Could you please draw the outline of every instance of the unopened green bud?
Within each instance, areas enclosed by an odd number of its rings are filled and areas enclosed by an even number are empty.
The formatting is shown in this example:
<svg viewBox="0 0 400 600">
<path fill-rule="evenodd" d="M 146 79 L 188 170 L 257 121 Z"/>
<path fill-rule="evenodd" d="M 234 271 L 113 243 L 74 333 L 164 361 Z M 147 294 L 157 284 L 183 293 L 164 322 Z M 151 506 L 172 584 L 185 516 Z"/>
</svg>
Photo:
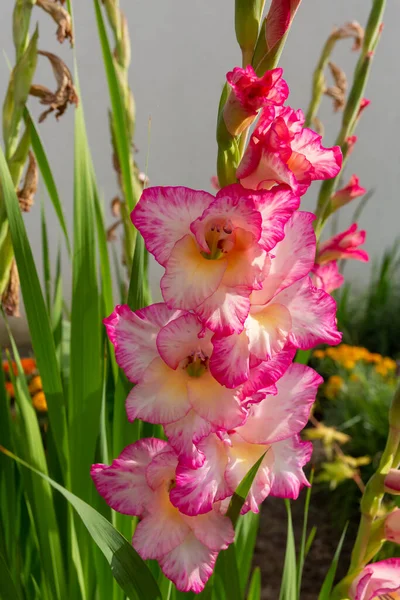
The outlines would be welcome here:
<svg viewBox="0 0 400 600">
<path fill-rule="evenodd" d="M 25 51 L 17 63 L 12 72 L 3 107 L 3 135 L 6 147 L 6 154 L 8 159 L 13 153 L 17 144 L 19 127 L 31 85 L 37 62 L 37 49 L 38 31 L 37 27 Z"/>
<path fill-rule="evenodd" d="M 104 7 L 107 13 L 107 17 L 115 35 L 118 39 L 120 30 L 120 17 L 119 0 L 103 0 Z"/>
<path fill-rule="evenodd" d="M 235 30 L 238 43 L 242 50 L 243 56 L 243 67 L 251 63 L 253 53 L 258 37 L 263 10 L 265 4 L 265 0 L 235 0 Z"/>
<path fill-rule="evenodd" d="M 17 0 L 14 8 L 13 17 L 13 39 L 16 51 L 17 61 L 24 52 L 28 42 L 28 36 L 31 14 L 32 8 L 36 0 Z"/>
</svg>

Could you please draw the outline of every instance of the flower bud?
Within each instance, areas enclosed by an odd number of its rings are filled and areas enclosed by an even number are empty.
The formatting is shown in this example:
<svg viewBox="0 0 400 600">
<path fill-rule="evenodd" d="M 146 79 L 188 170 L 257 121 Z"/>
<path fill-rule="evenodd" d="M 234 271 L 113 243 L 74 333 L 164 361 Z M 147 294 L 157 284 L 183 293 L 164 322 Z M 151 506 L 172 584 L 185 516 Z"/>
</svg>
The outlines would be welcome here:
<svg viewBox="0 0 400 600">
<path fill-rule="evenodd" d="M 359 179 L 354 173 L 350 179 L 347 185 L 339 190 L 332 196 L 331 201 L 332 210 L 336 210 L 342 206 L 348 203 L 354 199 L 361 196 L 365 194 L 367 190 L 363 187 L 359 185 Z"/>
<path fill-rule="evenodd" d="M 395 495 L 400 495 L 400 470 L 396 469 L 390 469 L 389 473 L 386 476 L 384 482 L 385 492 Z"/>
<path fill-rule="evenodd" d="M 28 40 L 29 28 L 32 8 L 36 0 L 17 0 L 15 6 L 13 14 L 13 39 L 16 50 L 17 60 L 23 54 L 26 48 Z"/>
<path fill-rule="evenodd" d="M 389 541 L 393 542 L 400 545 L 400 509 L 396 509 L 390 513 L 386 516 L 384 525 L 385 539 Z"/>
<path fill-rule="evenodd" d="M 265 2 L 265 0 L 235 0 L 235 30 L 238 43 L 242 50 L 243 56 L 243 66 L 250 64 L 258 36 L 260 23 Z"/>
</svg>

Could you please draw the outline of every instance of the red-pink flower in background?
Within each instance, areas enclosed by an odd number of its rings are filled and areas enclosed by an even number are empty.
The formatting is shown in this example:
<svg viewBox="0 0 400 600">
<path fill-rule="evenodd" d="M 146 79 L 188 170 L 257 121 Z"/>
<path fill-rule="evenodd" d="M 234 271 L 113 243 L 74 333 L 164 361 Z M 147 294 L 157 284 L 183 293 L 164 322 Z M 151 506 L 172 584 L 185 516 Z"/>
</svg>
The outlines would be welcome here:
<svg viewBox="0 0 400 600">
<path fill-rule="evenodd" d="M 136 528 L 132 541 L 133 546 L 143 559 L 157 559 L 164 574 L 174 582 L 178 590 L 200 592 L 211 575 L 219 551 L 227 548 L 234 540 L 234 531 L 230 519 L 219 512 L 218 507 L 212 507 L 208 513 L 190 517 L 178 511 L 170 501 L 169 494 L 175 480 L 175 473 L 178 462 L 177 455 L 166 441 L 152 438 L 141 440 L 125 448 L 119 456 L 111 465 L 98 464 L 92 465 L 91 474 L 98 491 L 112 508 L 120 513 L 140 517 L 140 521 Z"/>
<path fill-rule="evenodd" d="M 267 105 L 283 105 L 289 94 L 289 89 L 286 82 L 282 77 L 283 70 L 279 68 L 268 71 L 262 76 L 258 77 L 251 66 L 249 65 L 244 68 L 236 67 L 231 71 L 227 73 L 227 81 L 231 88 L 228 99 L 224 106 L 223 113 L 224 122 L 231 135 L 238 135 L 245 129 L 250 126 L 257 116 L 259 110 Z"/>
<path fill-rule="evenodd" d="M 393 558 L 367 565 L 355 579 L 350 587 L 349 594 L 351 600 L 376 600 L 388 598 L 398 598 L 396 592 L 400 592 L 400 558 Z"/>
<path fill-rule="evenodd" d="M 363 187 L 359 185 L 359 179 L 354 173 L 350 179 L 346 186 L 337 191 L 331 198 L 331 203 L 333 208 L 337 209 L 353 200 L 354 199 L 361 196 L 365 194 L 367 190 Z"/>
<path fill-rule="evenodd" d="M 347 230 L 330 238 L 319 246 L 316 259 L 317 264 L 322 265 L 334 260 L 345 259 L 354 259 L 366 262 L 370 259 L 366 251 L 359 249 L 359 246 L 365 242 L 366 234 L 365 230 L 358 230 L 357 224 L 353 223 Z"/>
<path fill-rule="evenodd" d="M 344 276 L 339 271 L 337 260 L 333 260 L 322 265 L 318 264 L 315 264 L 311 273 L 311 278 L 315 287 L 321 289 L 330 294 L 336 289 L 340 288 L 344 282 Z"/>
<path fill-rule="evenodd" d="M 237 171 L 237 177 L 245 188 L 257 190 L 262 189 L 271 189 L 276 185 L 282 183 L 289 185 L 296 194 L 303 195 L 314 180 L 323 180 L 334 177 L 339 173 L 342 163 L 342 155 L 339 146 L 328 148 L 322 147 L 321 136 L 309 128 L 304 127 L 305 117 L 301 110 L 296 111 L 289 107 L 268 106 L 263 109 L 259 121 L 246 150 Z"/>
</svg>

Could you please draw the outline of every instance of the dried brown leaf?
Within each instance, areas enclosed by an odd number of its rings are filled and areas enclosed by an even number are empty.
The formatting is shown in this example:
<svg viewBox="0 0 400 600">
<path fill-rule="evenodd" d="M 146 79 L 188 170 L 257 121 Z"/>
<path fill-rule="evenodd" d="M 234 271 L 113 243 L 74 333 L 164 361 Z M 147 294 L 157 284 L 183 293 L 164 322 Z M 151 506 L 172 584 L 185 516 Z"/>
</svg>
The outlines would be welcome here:
<svg viewBox="0 0 400 600">
<path fill-rule="evenodd" d="M 356 21 L 352 21 L 354 22 L 349 22 L 339 28 L 335 28 L 332 33 L 332 36 L 337 39 L 354 38 L 354 43 L 352 49 L 354 51 L 359 51 L 362 46 L 364 38 L 364 28 Z"/>
<path fill-rule="evenodd" d="M 15 259 L 12 261 L 8 284 L 2 296 L 1 301 L 5 311 L 8 316 L 20 317 L 19 306 L 19 295 L 20 283 L 19 276 L 16 264 Z"/>
<path fill-rule="evenodd" d="M 72 47 L 74 42 L 71 17 L 67 10 L 63 8 L 64 0 L 60 0 L 60 4 L 55 0 L 36 0 L 36 4 L 51 16 L 58 26 L 57 33 L 57 38 L 60 43 L 64 42 L 65 39 L 69 39 Z"/>
<path fill-rule="evenodd" d="M 37 163 L 34 156 L 30 150 L 29 154 L 29 158 L 28 167 L 25 176 L 24 182 L 22 188 L 19 189 L 17 193 L 18 198 L 20 207 L 23 212 L 29 212 L 32 205 L 33 205 L 38 183 L 38 170 Z"/>
</svg>

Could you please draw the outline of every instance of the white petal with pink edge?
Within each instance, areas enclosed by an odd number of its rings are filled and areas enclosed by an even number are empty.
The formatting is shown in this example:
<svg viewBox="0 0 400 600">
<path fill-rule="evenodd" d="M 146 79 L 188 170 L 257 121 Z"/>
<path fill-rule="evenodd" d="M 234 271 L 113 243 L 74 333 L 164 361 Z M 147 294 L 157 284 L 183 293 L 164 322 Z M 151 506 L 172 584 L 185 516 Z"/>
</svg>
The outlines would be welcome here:
<svg viewBox="0 0 400 600">
<path fill-rule="evenodd" d="M 171 502 L 183 513 L 190 516 L 207 513 L 211 510 L 214 503 L 231 495 L 235 491 L 227 485 L 224 476 L 228 461 L 226 445 L 218 436 L 212 434 L 199 444 L 199 448 L 206 458 L 204 463 L 200 468 L 191 469 L 179 464 L 176 471 L 176 485 L 170 491 Z"/>
<path fill-rule="evenodd" d="M 272 445 L 268 453 L 272 477 L 271 495 L 283 498 L 297 499 L 301 490 L 305 486 L 309 486 L 309 483 L 303 471 L 304 465 L 308 463 L 311 457 L 312 451 L 312 446 L 311 442 L 305 442 L 301 441 L 298 434 L 288 439 L 276 443 Z"/>
<path fill-rule="evenodd" d="M 161 358 L 155 358 L 144 373 L 142 381 L 131 390 L 126 401 L 126 408 L 128 419 L 132 421 L 137 418 L 156 424 L 171 423 L 185 416 L 191 408 L 188 397 L 187 384 L 189 377 L 183 369 L 174 370 L 167 366 Z"/>
<path fill-rule="evenodd" d="M 335 345 L 341 341 L 342 335 L 337 329 L 336 320 L 336 302 L 331 296 L 322 290 L 314 287 L 309 276 L 299 281 L 275 296 L 272 301 L 286 306 L 290 313 L 292 320 L 292 330 L 288 339 L 298 348 L 309 349 L 321 343 Z"/>
<path fill-rule="evenodd" d="M 231 520 L 223 515 L 214 508 L 207 513 L 190 518 L 186 521 L 191 528 L 198 540 L 213 551 L 219 551 L 227 548 L 234 540 L 235 535 Z"/>
<path fill-rule="evenodd" d="M 237 433 L 248 442 L 258 444 L 270 444 L 288 438 L 301 431 L 307 423 L 312 405 L 315 400 L 318 386 L 324 381 L 314 370 L 301 364 L 294 363 L 289 366 L 286 372 L 276 383 L 278 393 L 273 396 L 268 396 L 258 404 L 252 405 L 249 409 L 249 413 L 246 423 L 237 429 Z"/>
<path fill-rule="evenodd" d="M 189 378 L 188 385 L 189 400 L 193 408 L 202 418 L 223 429 L 232 429 L 242 424 L 246 417 L 247 413 L 246 409 L 242 406 L 236 390 L 228 389 L 220 385 L 212 376 L 208 371 L 198 378 Z"/>
<path fill-rule="evenodd" d="M 314 214 L 301 211 L 297 211 L 289 220 L 285 226 L 285 236 L 283 240 L 278 243 L 273 251 L 273 256 L 269 273 L 263 284 L 263 290 L 253 292 L 251 299 L 252 304 L 262 305 L 268 302 L 275 294 L 291 285 L 295 282 L 309 274 L 314 265 L 316 248 L 316 240 L 313 226 L 312 224 L 315 218 Z"/>
<path fill-rule="evenodd" d="M 241 391 L 242 399 L 250 398 L 260 390 L 263 390 L 272 386 L 279 380 L 288 368 L 295 356 L 296 350 L 289 344 L 280 352 L 271 359 L 267 361 L 262 361 L 258 365 L 251 368 L 248 381 L 244 385 Z M 277 392 L 275 387 L 274 394 L 278 393 Z"/>
<path fill-rule="evenodd" d="M 214 223 L 219 224 L 229 223 L 233 230 L 240 228 L 250 233 L 255 241 L 259 240 L 261 233 L 261 215 L 255 208 L 253 200 L 246 194 L 246 190 L 242 189 L 242 194 L 233 193 L 232 186 L 228 186 L 220 190 L 212 204 L 207 208 L 199 219 L 192 223 L 191 230 L 195 236 L 199 245 L 205 252 L 209 252 L 209 248 L 205 237 L 207 232 Z"/>
<path fill-rule="evenodd" d="M 203 212 L 214 200 L 214 196 L 206 192 L 194 190 L 183 187 L 150 187 L 143 192 L 138 204 L 133 211 L 131 217 L 134 224 L 143 236 L 147 248 L 155 257 L 160 264 L 165 265 L 176 242 L 186 235 L 190 233 L 190 224 L 199 217 Z"/>
<path fill-rule="evenodd" d="M 167 481 L 174 481 L 176 468 L 178 464 L 178 459 L 175 451 L 168 444 L 165 449 L 161 450 L 151 461 L 148 465 L 145 472 L 146 479 L 150 488 L 155 491 Z"/>
<path fill-rule="evenodd" d="M 303 154 L 306 158 L 313 166 L 313 170 L 311 174 L 312 179 L 326 179 L 334 177 L 339 173 L 342 163 L 342 155 L 339 147 L 337 146 L 330 148 L 324 148 L 321 143 L 322 137 L 311 129 L 305 128 L 300 133 L 296 135 L 292 141 L 291 146 L 293 151 Z"/>
<path fill-rule="evenodd" d="M 249 297 L 252 289 L 244 287 L 228 287 L 221 284 L 216 292 L 195 309 L 197 314 L 205 326 L 222 336 L 229 335 L 243 331 L 243 325 L 248 315 L 250 308 L 250 302 Z"/>
<path fill-rule="evenodd" d="M 209 364 L 210 372 L 217 381 L 228 388 L 235 388 L 246 381 L 249 376 L 249 341 L 245 330 L 239 334 L 235 334 L 224 337 L 213 336 L 212 340 L 213 348 L 213 352 Z"/>
<path fill-rule="evenodd" d="M 240 240 L 241 231 L 236 235 L 236 245 L 234 249 L 226 255 L 228 265 L 223 277 L 222 284 L 228 287 L 232 287 L 243 286 L 252 289 L 261 289 L 262 283 L 267 276 L 270 268 L 271 261 L 266 251 L 262 249 L 260 245 L 254 242 L 250 246 L 246 247 L 241 238 Z"/>
<path fill-rule="evenodd" d="M 199 467 L 204 463 L 205 457 L 197 445 L 200 441 L 211 433 L 215 431 L 216 427 L 201 417 L 192 409 L 182 419 L 164 426 L 164 431 L 168 438 L 171 445 L 178 454 L 180 463 L 188 467 L 195 469 Z"/>
<path fill-rule="evenodd" d="M 166 271 L 160 282 L 163 297 L 168 306 L 188 310 L 196 308 L 217 290 L 227 267 L 227 262 L 224 257 L 217 260 L 209 260 L 203 257 L 192 235 L 187 235 L 176 243 L 166 264 Z"/>
<path fill-rule="evenodd" d="M 160 561 L 160 565 L 164 574 L 175 583 L 177 589 L 183 592 L 191 591 L 198 593 L 202 591 L 206 583 L 212 574 L 217 556 L 217 553 L 210 550 L 196 538 L 193 532 L 186 537 L 183 543 L 165 556 Z"/>
<path fill-rule="evenodd" d="M 354 580 L 349 591 L 350 600 L 376 600 L 379 598 L 386 599 L 397 598 L 397 595 L 390 595 L 400 591 L 400 558 L 392 558 L 366 565 L 359 575 Z"/>
<path fill-rule="evenodd" d="M 249 345 L 250 353 L 261 360 L 266 360 L 271 358 L 282 350 L 285 346 L 292 328 L 292 322 L 291 315 L 288 309 L 281 304 L 275 303 L 262 307 L 253 306 L 245 324 L 246 333 L 249 340 Z"/>
<path fill-rule="evenodd" d="M 267 251 L 271 250 L 287 235 L 285 226 L 291 216 L 298 208 L 300 204 L 300 200 L 299 196 L 295 195 L 291 188 L 284 185 L 275 186 L 271 191 L 264 191 L 258 196 L 256 205 L 262 216 L 262 236 L 259 243 Z M 276 250 L 272 253 L 276 256 Z"/>
<path fill-rule="evenodd" d="M 209 357 L 212 352 L 212 346 L 211 341 L 212 331 L 207 331 L 199 338 L 199 334 L 205 329 L 195 314 L 185 313 L 178 318 L 169 322 L 167 326 L 162 328 L 157 337 L 157 347 L 160 355 L 167 365 L 174 369 L 176 369 L 181 361 L 190 356 L 201 352 L 204 356 Z"/>
<path fill-rule="evenodd" d="M 289 168 L 284 160 L 280 157 L 279 153 L 271 152 L 262 146 L 262 142 L 259 142 L 260 149 L 255 151 L 249 146 L 245 153 L 244 158 L 246 166 L 246 171 L 250 175 L 242 177 L 243 172 L 240 164 L 237 173 L 238 178 L 243 187 L 258 190 L 264 189 L 268 190 L 279 184 L 286 184 L 293 190 L 294 194 L 299 195 L 300 187 L 295 176 Z M 247 159 L 246 156 L 248 152 L 252 152 Z"/>
<path fill-rule="evenodd" d="M 131 543 L 143 559 L 160 559 L 172 550 L 181 544 L 190 533 L 190 529 L 180 513 L 170 502 L 167 489 L 161 488 L 154 492 L 149 513 L 137 526 Z"/>
<path fill-rule="evenodd" d="M 172 319 L 180 315 L 181 311 L 169 309 L 164 303 L 158 303 L 134 312 L 126 305 L 117 305 L 114 311 L 104 322 L 110 341 L 114 344 L 117 363 L 123 370 L 130 381 L 137 382 L 141 379 L 145 370 L 157 355 L 156 338 L 160 329 Z"/>
<path fill-rule="evenodd" d="M 160 452 L 168 446 L 167 442 L 156 439 L 143 439 L 125 448 L 118 458 L 114 460 L 110 466 L 101 464 L 94 464 L 91 469 L 91 475 L 99 493 L 114 510 L 124 514 L 140 516 L 145 513 L 153 493 L 149 487 L 145 475 L 145 470 L 155 455 Z"/>
</svg>

